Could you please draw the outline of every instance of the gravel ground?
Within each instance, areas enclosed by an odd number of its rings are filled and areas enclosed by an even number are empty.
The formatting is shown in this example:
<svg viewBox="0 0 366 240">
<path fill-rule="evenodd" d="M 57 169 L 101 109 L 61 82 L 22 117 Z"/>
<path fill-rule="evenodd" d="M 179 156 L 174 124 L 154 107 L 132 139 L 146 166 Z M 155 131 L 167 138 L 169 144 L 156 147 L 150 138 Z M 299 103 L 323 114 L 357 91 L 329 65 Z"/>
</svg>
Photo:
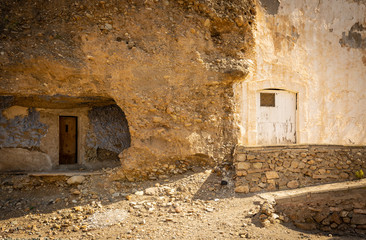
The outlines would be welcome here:
<svg viewBox="0 0 366 240">
<path fill-rule="evenodd" d="M 277 219 L 264 223 L 260 216 L 266 199 L 260 194 L 237 194 L 233 192 L 234 186 L 230 170 L 223 179 L 221 172 L 214 169 L 194 169 L 184 175 L 174 176 L 165 180 L 129 183 L 127 182 L 109 181 L 107 176 L 109 172 L 105 171 L 98 175 L 86 176 L 81 183 L 67 184 L 68 177 L 64 176 L 32 177 L 24 175 L 4 175 L 0 177 L 1 182 L 0 199 L 0 239 L 180 239 L 335 239 L 363 239 L 356 236 L 333 236 L 328 233 L 300 231 L 290 224 Z"/>
</svg>

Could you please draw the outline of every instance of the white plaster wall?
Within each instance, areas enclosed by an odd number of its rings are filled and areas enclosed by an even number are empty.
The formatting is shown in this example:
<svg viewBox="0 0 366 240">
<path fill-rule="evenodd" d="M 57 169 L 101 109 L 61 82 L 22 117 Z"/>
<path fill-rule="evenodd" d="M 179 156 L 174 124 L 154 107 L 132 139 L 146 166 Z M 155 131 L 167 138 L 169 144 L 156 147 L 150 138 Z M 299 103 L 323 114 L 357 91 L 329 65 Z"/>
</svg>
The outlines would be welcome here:
<svg viewBox="0 0 366 240">
<path fill-rule="evenodd" d="M 268 15 L 258 2 L 257 15 L 257 28 L 255 32 L 255 57 L 251 67 L 252 71 L 245 81 L 235 86 L 235 90 L 238 103 L 236 116 L 240 130 L 239 144 L 256 145 L 257 141 L 256 104 L 256 92 L 266 88 L 280 88 L 298 93 L 297 130 L 297 143 L 302 144 L 308 143 L 317 144 L 366 144 L 366 49 L 341 46 L 340 41 L 343 33 L 347 34 L 352 26 L 358 22 L 366 26 L 366 10 L 365 1 L 329 0 L 281 0 L 278 13 L 274 15 Z"/>
</svg>

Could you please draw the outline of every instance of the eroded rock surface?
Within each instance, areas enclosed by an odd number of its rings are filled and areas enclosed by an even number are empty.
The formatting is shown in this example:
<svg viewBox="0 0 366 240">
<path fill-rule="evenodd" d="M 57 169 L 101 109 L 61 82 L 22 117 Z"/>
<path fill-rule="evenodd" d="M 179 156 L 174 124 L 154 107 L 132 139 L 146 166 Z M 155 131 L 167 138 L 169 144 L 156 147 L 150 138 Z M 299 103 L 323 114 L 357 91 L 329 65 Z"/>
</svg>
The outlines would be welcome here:
<svg viewBox="0 0 366 240">
<path fill-rule="evenodd" d="M 206 1 L 185 0 L 179 1 L 83 1 L 73 2 L 64 0 L 56 3 L 40 1 L 17 3 L 10 1 L 2 1 L 0 5 L 2 19 L 0 23 L 1 40 L 0 45 L 0 95 L 39 96 L 104 97 L 114 99 L 126 115 L 131 136 L 131 147 L 120 155 L 124 172 L 146 175 L 145 171 L 156 165 L 157 159 L 161 164 L 172 163 L 179 159 L 201 162 L 211 162 L 229 159 L 236 142 L 236 131 L 232 123 L 233 94 L 232 83 L 246 77 L 248 70 L 248 62 L 253 44 L 252 29 L 254 22 L 255 7 L 253 1 Z M 129 171 L 140 168 L 141 172 Z"/>
</svg>

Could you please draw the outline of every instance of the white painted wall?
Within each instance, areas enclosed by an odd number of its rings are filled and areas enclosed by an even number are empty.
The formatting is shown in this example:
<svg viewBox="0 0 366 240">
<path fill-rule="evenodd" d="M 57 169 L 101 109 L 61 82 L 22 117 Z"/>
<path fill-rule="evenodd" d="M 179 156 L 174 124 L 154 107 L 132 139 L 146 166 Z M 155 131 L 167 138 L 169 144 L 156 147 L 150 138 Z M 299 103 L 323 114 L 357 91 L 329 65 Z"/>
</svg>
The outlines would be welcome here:
<svg viewBox="0 0 366 240">
<path fill-rule="evenodd" d="M 298 93 L 297 134 L 297 144 L 366 144 L 366 49 L 342 46 L 340 42 L 342 35 L 347 34 L 353 25 L 358 22 L 366 26 L 366 7 L 364 1 L 341 0 L 281 0 L 279 10 L 276 15 L 269 15 L 259 6 L 257 10 L 257 24 L 255 34 L 256 47 L 254 60 L 251 69 L 251 74 L 243 82 L 236 85 L 235 89 L 238 102 L 236 117 L 240 132 L 239 143 L 246 145 L 256 145 L 258 133 L 257 114 L 258 108 L 256 103 L 258 91 L 268 88 L 279 88 Z M 362 36 L 366 38 L 366 32 L 362 32 Z"/>
</svg>

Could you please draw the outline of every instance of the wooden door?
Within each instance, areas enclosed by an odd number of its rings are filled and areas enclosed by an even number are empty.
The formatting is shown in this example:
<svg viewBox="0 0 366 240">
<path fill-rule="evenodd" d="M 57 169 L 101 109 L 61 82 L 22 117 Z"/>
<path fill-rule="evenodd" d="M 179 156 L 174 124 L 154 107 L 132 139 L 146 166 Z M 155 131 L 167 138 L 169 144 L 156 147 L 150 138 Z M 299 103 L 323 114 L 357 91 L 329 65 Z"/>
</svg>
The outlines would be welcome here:
<svg viewBox="0 0 366 240">
<path fill-rule="evenodd" d="M 297 106 L 296 93 L 279 90 L 267 90 L 259 93 L 257 105 L 258 106 L 257 125 L 257 144 L 262 145 L 292 144 L 296 143 L 296 104 Z"/>
<path fill-rule="evenodd" d="M 77 162 L 77 117 L 61 116 L 59 118 L 59 140 L 60 144 L 59 149 L 59 164 L 76 164 Z"/>
</svg>

